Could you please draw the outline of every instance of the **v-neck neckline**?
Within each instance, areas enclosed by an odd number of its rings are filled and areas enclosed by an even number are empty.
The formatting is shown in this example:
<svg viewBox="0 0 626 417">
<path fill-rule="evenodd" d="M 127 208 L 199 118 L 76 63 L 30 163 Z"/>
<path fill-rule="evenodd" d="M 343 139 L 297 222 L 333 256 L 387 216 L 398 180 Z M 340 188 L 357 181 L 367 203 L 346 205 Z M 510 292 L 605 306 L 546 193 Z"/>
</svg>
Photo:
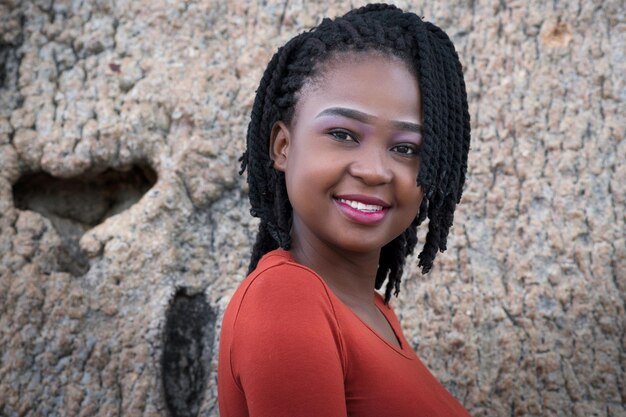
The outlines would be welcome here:
<svg viewBox="0 0 626 417">
<path fill-rule="evenodd" d="M 390 327 L 400 346 L 394 344 L 374 329 L 357 314 L 335 294 L 323 278 L 317 272 L 310 268 L 297 262 L 288 251 L 281 249 L 275 250 L 281 253 L 288 261 L 306 269 L 318 277 L 326 289 L 330 297 L 334 299 L 336 303 L 346 309 L 372 333 L 390 348 L 407 359 L 413 359 L 414 356 L 402 334 L 401 329 L 394 326 L 393 321 L 390 316 L 385 310 L 390 310 L 389 306 L 385 305 L 382 296 L 375 291 L 373 295 L 376 308 L 380 311 Z"/>
</svg>

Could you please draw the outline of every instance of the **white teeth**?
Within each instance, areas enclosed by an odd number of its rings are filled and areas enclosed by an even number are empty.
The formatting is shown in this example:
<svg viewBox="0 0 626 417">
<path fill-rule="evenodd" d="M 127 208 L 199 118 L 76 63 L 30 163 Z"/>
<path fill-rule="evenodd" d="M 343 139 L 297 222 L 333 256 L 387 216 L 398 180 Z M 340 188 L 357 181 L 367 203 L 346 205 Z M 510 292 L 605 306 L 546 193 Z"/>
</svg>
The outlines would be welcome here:
<svg viewBox="0 0 626 417">
<path fill-rule="evenodd" d="M 340 202 L 350 205 L 351 207 L 360 211 L 371 212 L 380 211 L 384 208 L 382 206 L 376 205 L 363 204 L 363 203 L 355 201 L 342 199 L 339 199 Z"/>
</svg>

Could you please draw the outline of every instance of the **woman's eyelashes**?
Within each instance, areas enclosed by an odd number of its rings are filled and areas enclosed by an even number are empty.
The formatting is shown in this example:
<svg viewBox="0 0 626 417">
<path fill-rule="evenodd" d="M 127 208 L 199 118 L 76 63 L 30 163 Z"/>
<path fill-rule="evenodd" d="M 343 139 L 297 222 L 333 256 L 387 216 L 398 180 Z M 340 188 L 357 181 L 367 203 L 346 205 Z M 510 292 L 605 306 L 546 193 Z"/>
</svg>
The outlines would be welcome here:
<svg viewBox="0 0 626 417">
<path fill-rule="evenodd" d="M 419 154 L 419 148 L 417 145 L 408 143 L 402 143 L 404 144 L 400 144 L 393 146 L 392 150 L 397 153 L 403 156 L 408 157 L 418 156 Z"/>
<path fill-rule="evenodd" d="M 330 136 L 331 136 L 336 140 L 340 142 L 357 142 L 358 144 L 358 138 L 357 140 L 356 135 L 348 131 L 341 129 L 335 129 L 337 130 L 332 130 L 328 132 Z"/>
</svg>

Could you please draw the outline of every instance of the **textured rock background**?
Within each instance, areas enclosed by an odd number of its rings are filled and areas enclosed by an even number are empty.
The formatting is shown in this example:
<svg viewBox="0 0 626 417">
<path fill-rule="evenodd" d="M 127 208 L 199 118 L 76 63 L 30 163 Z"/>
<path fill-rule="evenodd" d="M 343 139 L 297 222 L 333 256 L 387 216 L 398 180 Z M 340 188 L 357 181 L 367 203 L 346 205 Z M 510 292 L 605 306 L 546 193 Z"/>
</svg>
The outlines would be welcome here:
<svg viewBox="0 0 626 417">
<path fill-rule="evenodd" d="M 1 0 L 0 11 L 0 416 L 168 416 L 216 416 L 215 358 L 219 318 L 236 284 L 243 279 L 256 223 L 249 217 L 243 179 L 236 174 L 254 91 L 265 64 L 277 46 L 326 15 L 335 15 L 363 2 L 327 1 L 314 4 L 300 0 L 237 1 L 119 0 Z M 475 416 L 626 416 L 626 245 L 625 241 L 626 157 L 625 125 L 626 11 L 623 1 L 457 1 L 399 3 L 443 27 L 452 36 L 465 65 L 473 128 L 473 142 L 468 183 L 451 238 L 450 249 L 426 278 L 410 268 L 399 299 L 394 301 L 408 337 L 429 367 Z"/>
</svg>

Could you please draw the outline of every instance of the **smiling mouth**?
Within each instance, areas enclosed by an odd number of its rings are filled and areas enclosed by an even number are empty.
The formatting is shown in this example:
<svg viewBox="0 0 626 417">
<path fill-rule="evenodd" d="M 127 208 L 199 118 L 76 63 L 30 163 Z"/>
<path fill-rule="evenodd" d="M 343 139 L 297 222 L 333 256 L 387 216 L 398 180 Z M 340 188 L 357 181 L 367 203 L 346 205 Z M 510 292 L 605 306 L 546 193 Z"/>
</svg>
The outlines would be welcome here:
<svg viewBox="0 0 626 417">
<path fill-rule="evenodd" d="M 351 196 L 346 195 L 334 197 L 334 200 L 342 214 L 349 220 L 354 223 L 370 226 L 376 225 L 383 221 L 389 212 L 390 206 L 382 200 L 373 197 L 365 196 Z"/>
<path fill-rule="evenodd" d="M 338 201 L 348 205 L 354 209 L 364 212 L 368 213 L 382 211 L 384 206 L 378 205 L 367 204 L 357 201 L 344 199 L 342 198 L 338 198 Z"/>
</svg>

